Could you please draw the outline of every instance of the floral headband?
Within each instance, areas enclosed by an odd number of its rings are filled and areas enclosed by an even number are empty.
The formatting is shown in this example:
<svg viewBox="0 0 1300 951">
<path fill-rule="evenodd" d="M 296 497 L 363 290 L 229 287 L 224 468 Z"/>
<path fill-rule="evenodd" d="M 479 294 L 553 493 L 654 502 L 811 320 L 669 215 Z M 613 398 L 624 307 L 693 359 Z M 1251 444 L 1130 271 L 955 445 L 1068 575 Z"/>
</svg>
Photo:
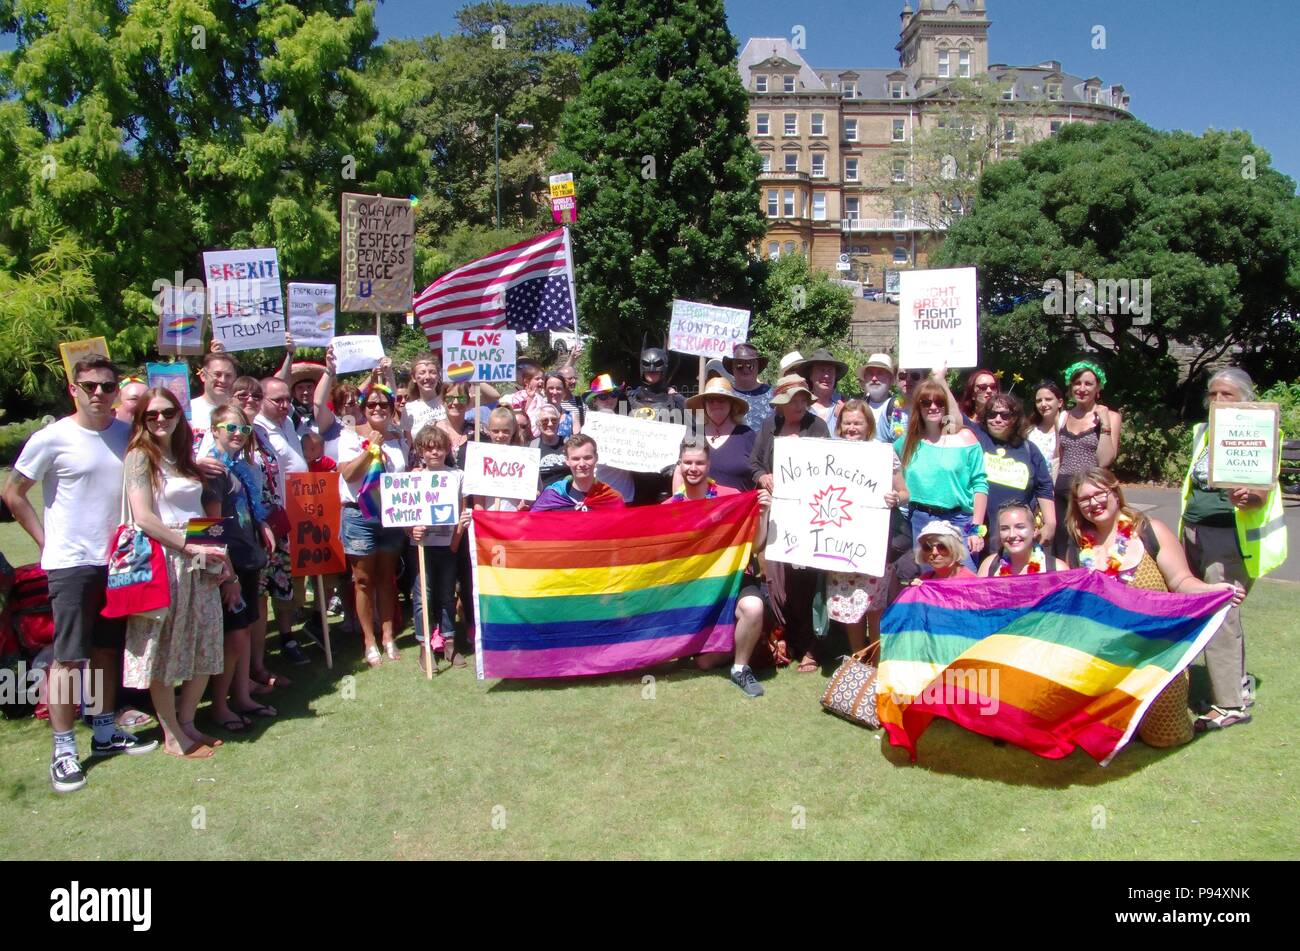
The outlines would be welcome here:
<svg viewBox="0 0 1300 951">
<path fill-rule="evenodd" d="M 1074 362 L 1064 370 L 1064 380 L 1068 386 L 1075 375 L 1083 370 L 1091 371 L 1098 380 L 1099 388 L 1104 389 L 1107 384 L 1107 378 L 1105 372 L 1095 363 L 1085 360 Z"/>
</svg>

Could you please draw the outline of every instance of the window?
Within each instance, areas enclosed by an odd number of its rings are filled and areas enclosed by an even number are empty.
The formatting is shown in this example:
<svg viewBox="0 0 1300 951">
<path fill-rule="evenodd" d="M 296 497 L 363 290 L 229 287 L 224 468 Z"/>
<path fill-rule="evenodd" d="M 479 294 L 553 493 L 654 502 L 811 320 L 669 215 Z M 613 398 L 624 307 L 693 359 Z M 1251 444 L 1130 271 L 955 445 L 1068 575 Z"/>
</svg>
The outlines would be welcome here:
<svg viewBox="0 0 1300 951">
<path fill-rule="evenodd" d="M 778 217 L 778 192 L 774 189 L 767 190 L 767 217 L 772 218 Z"/>
<path fill-rule="evenodd" d="M 893 253 L 893 263 L 897 265 L 909 263 L 909 253 L 907 249 L 903 247 L 895 247 Z"/>
<path fill-rule="evenodd" d="M 894 226 L 901 226 L 905 223 L 907 215 L 906 210 L 906 199 L 896 198 L 893 202 L 892 217 Z"/>
<path fill-rule="evenodd" d="M 771 172 L 772 155 L 768 152 L 764 152 L 762 155 L 762 172 Z"/>
<path fill-rule="evenodd" d="M 784 135 L 787 137 L 793 137 L 798 135 L 798 115 L 795 113 L 786 113 L 784 116 Z"/>
<path fill-rule="evenodd" d="M 1050 134 L 1054 135 L 1058 133 L 1062 126 L 1062 120 L 1050 120 Z"/>
<path fill-rule="evenodd" d="M 811 173 L 813 178 L 822 178 L 826 177 L 825 165 L 826 157 L 825 153 L 813 153 L 811 157 Z"/>
<path fill-rule="evenodd" d="M 783 249 L 783 253 L 788 254 L 794 253 L 796 249 L 796 245 L 794 241 L 790 240 L 785 242 Z"/>
<path fill-rule="evenodd" d="M 950 63 L 950 52 L 947 50 L 941 50 L 938 54 L 938 70 L 937 74 L 939 78 L 947 78 L 951 76 Z"/>
<path fill-rule="evenodd" d="M 971 56 L 970 51 L 966 50 L 959 51 L 959 59 L 958 76 L 964 78 L 969 78 L 971 75 Z"/>
<path fill-rule="evenodd" d="M 844 121 L 844 140 L 852 142 L 857 140 L 857 135 L 858 123 L 856 119 L 846 119 Z"/>
<path fill-rule="evenodd" d="M 1062 86 L 1059 82 L 1046 83 L 1045 90 L 1047 99 L 1053 101 L 1058 101 L 1062 99 Z"/>
<path fill-rule="evenodd" d="M 783 193 L 783 208 L 782 212 L 783 216 L 791 218 L 795 216 L 795 193 L 793 189 L 786 189 Z"/>
<path fill-rule="evenodd" d="M 854 221 L 858 219 L 860 211 L 860 199 L 857 197 L 846 197 L 844 200 L 844 218 Z"/>
<path fill-rule="evenodd" d="M 1090 87 L 1087 92 L 1087 98 L 1090 103 L 1100 103 L 1100 90 L 1096 87 Z"/>
<path fill-rule="evenodd" d="M 813 196 L 812 211 L 812 216 L 813 220 L 822 221 L 826 220 L 826 197 L 825 193 L 818 193 Z"/>
<path fill-rule="evenodd" d="M 892 81 L 890 84 L 890 97 L 894 99 L 902 99 L 904 94 L 904 84 L 900 81 Z"/>
<path fill-rule="evenodd" d="M 905 181 L 905 160 L 900 160 L 893 161 L 892 168 L 891 180 L 896 183 L 900 183 Z"/>
<path fill-rule="evenodd" d="M 765 75 L 757 75 L 755 78 L 755 91 L 759 93 L 766 93 L 768 90 L 768 77 Z"/>
<path fill-rule="evenodd" d="M 774 259 L 779 258 L 780 252 L 780 243 L 773 241 L 768 243 L 768 250 L 769 258 Z"/>
<path fill-rule="evenodd" d="M 766 136 L 770 135 L 769 120 L 769 115 L 764 113 L 759 113 L 755 115 L 756 134 L 760 136 Z"/>
<path fill-rule="evenodd" d="M 813 113 L 811 116 L 811 124 L 810 133 L 814 136 L 825 136 L 825 119 L 823 113 Z"/>
<path fill-rule="evenodd" d="M 1015 90 L 1014 85 L 1008 87 L 1002 91 L 1002 101 L 1014 101 L 1014 94 Z"/>
<path fill-rule="evenodd" d="M 900 118 L 892 120 L 892 141 L 897 142 L 901 142 L 905 140 L 905 120 Z"/>
<path fill-rule="evenodd" d="M 859 160 L 856 158 L 847 158 L 845 161 L 845 170 L 844 175 L 845 181 L 854 182 L 858 181 Z"/>
<path fill-rule="evenodd" d="M 1009 143 L 1014 143 L 1016 140 L 1016 129 L 1015 122 L 1011 120 L 1003 120 L 1003 141 Z"/>
<path fill-rule="evenodd" d="M 797 153 L 789 153 L 784 156 L 784 170 L 788 173 L 793 173 L 798 171 L 798 161 L 799 157 Z"/>
<path fill-rule="evenodd" d="M 796 90 L 795 82 L 796 78 L 794 75 L 785 75 L 783 78 L 783 89 L 785 93 L 794 93 Z"/>
<path fill-rule="evenodd" d="M 845 81 L 843 85 L 842 94 L 844 98 L 857 98 L 857 86 L 856 81 Z"/>
</svg>

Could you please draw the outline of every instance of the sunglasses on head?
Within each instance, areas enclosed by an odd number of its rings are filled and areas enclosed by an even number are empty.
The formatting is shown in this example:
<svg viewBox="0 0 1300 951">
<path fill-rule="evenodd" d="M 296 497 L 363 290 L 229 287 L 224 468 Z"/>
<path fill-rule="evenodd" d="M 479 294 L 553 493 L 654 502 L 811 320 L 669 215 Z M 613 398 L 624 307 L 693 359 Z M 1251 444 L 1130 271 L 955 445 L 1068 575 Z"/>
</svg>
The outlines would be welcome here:
<svg viewBox="0 0 1300 951">
<path fill-rule="evenodd" d="M 247 424 L 224 423 L 218 424 L 215 428 L 223 431 L 231 435 L 249 436 L 252 432 L 252 426 Z"/>
<path fill-rule="evenodd" d="M 143 419 L 147 422 L 154 422 L 161 419 L 169 421 L 177 417 L 178 412 L 174 407 L 161 410 L 148 410 L 144 412 Z"/>
<path fill-rule="evenodd" d="M 91 395 L 97 392 L 108 394 L 112 394 L 118 392 L 119 388 L 119 383 L 115 381 L 77 381 L 76 385 L 84 391 L 87 395 Z"/>
</svg>

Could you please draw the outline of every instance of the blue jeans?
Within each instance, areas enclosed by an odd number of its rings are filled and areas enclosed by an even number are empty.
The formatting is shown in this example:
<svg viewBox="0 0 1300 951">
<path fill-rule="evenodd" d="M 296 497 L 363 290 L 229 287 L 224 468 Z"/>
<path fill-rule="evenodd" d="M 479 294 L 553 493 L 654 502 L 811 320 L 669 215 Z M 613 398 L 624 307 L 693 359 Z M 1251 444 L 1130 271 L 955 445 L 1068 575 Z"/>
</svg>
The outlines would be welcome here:
<svg viewBox="0 0 1300 951">
<path fill-rule="evenodd" d="M 455 638 L 455 600 L 459 561 L 457 554 L 448 547 L 424 546 L 426 575 L 424 586 L 419 583 L 417 545 L 411 548 L 411 563 L 416 575 L 413 622 L 417 640 L 423 640 L 423 618 L 426 602 L 430 611 L 429 621 L 430 633 L 438 628 L 449 641 Z"/>
<path fill-rule="evenodd" d="M 971 515 L 958 510 L 942 516 L 914 509 L 910 513 L 913 549 L 914 551 L 921 534 L 930 522 L 941 520 L 946 521 L 964 535 L 961 547 L 963 555 L 962 563 L 972 571 L 977 571 L 977 566 L 972 557 L 965 540 L 966 529 L 973 523 Z M 923 571 L 928 566 L 918 557 L 917 567 Z"/>
</svg>

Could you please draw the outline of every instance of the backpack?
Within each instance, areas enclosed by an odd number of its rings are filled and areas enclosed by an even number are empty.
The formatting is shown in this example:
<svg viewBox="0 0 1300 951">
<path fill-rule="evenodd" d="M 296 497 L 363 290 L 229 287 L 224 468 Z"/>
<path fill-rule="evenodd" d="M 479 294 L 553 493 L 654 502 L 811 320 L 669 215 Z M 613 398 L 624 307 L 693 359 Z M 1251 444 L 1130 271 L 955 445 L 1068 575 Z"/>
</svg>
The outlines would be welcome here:
<svg viewBox="0 0 1300 951">
<path fill-rule="evenodd" d="M 53 643 L 54 628 L 47 576 L 37 563 L 14 568 L 12 585 L 8 605 L 8 612 L 12 620 L 13 631 L 23 652 L 30 656 Z"/>
</svg>

